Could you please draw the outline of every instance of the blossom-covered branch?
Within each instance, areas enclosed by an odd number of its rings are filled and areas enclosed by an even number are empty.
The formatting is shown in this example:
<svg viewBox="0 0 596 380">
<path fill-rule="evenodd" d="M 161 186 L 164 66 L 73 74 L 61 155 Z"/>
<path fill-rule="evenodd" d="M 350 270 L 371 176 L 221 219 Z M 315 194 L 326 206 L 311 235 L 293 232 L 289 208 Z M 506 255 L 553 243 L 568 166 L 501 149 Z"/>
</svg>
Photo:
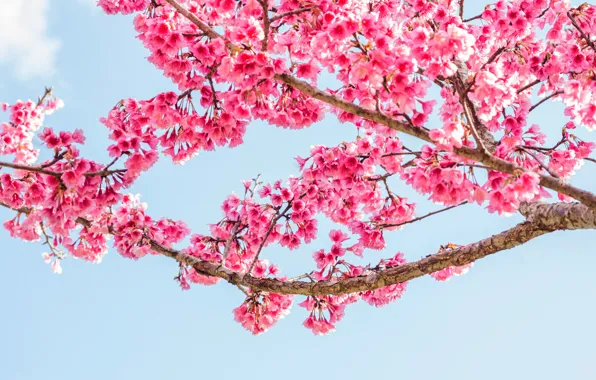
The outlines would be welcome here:
<svg viewBox="0 0 596 380">
<path fill-rule="evenodd" d="M 108 250 L 108 237 L 122 256 L 136 260 L 150 254 L 166 255 L 178 261 L 177 281 L 184 290 L 193 284 L 212 285 L 222 279 L 238 287 L 245 300 L 234 311 L 235 319 L 254 334 L 265 332 L 290 310 L 293 295 L 307 296 L 299 305 L 309 311 L 304 325 L 317 334 L 332 332 L 348 305 L 359 300 L 378 307 L 401 298 L 409 280 L 428 274 L 440 282 L 466 272 L 474 261 L 555 231 L 595 228 L 596 195 L 569 182 L 596 146 L 572 133 L 576 127 L 596 128 L 593 34 L 596 23 L 596 7 L 584 5 L 573 9 L 564 1 L 500 1 L 482 11 L 482 25 L 471 25 L 463 18 L 464 2 L 447 0 L 406 2 L 318 1 L 316 5 L 296 1 L 100 0 L 99 5 L 108 13 L 135 13 L 134 26 L 149 53 L 149 60 L 179 88 L 145 100 L 123 99 L 100 120 L 109 131 L 106 164 L 85 158 L 80 148 L 85 142 L 84 131 L 57 131 L 42 127 L 44 117 L 63 105 L 48 90 L 40 99 L 1 106 L 10 114 L 0 133 L 0 193 L 0 205 L 17 212 L 3 225 L 13 237 L 29 241 L 40 240 L 50 249 L 42 256 L 58 274 L 67 255 L 98 263 Z M 150 216 L 140 198 L 125 192 L 164 155 L 179 165 L 202 151 L 239 146 L 252 121 L 261 120 L 281 128 L 302 129 L 321 121 L 327 112 L 334 113 L 340 122 L 356 125 L 355 139 L 331 147 L 316 145 L 296 160 L 300 171 L 287 179 L 265 183 L 259 178 L 244 182 L 244 195 L 229 195 L 222 204 L 223 219 L 209 226 L 209 233 L 192 235 L 184 222 Z M 405 254 L 392 252 L 375 264 L 355 265 L 351 258 L 376 250 L 388 251 L 384 236 L 464 204 L 501 215 L 522 212 L 526 221 L 496 235 L 465 246 L 449 243 L 423 259 L 408 262 Z M 327 218 L 337 227 L 329 233 L 330 247 L 313 251 L 314 269 L 290 279 L 266 259 L 266 248 L 274 244 L 292 250 L 317 239 L 319 219 Z M 563 101 L 569 121 L 561 126 L 529 124 L 529 113 L 550 101 Z M 401 181 L 439 206 L 429 213 L 419 213 L 416 205 L 398 192 L 390 181 Z M 335 78 L 336 88 L 323 88 L 319 82 L 323 69 Z M 39 139 L 48 159 L 40 163 L 34 137 Z M 555 192 L 561 203 L 542 203 Z M 557 143 L 546 145 L 547 135 L 555 133 Z M 430 96 L 429 87 L 438 85 L 439 97 Z M 185 248 L 176 248 L 190 234 L 190 241 Z M 404 144 L 402 135 L 415 137 Z M 534 94 L 543 99 L 532 105 Z"/>
</svg>

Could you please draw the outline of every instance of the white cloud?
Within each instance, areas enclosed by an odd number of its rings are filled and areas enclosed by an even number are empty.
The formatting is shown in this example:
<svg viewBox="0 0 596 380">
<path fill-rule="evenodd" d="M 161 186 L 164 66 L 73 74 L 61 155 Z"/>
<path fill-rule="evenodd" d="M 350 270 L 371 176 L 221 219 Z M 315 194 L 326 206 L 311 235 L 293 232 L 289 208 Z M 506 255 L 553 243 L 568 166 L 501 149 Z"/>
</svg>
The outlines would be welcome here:
<svg viewBox="0 0 596 380">
<path fill-rule="evenodd" d="M 60 40 L 47 35 L 47 21 L 49 0 L 1 0 L 0 9 L 0 64 L 10 69 L 20 80 L 38 76 L 47 77 L 53 74 L 55 70 L 56 53 L 60 46 Z"/>
</svg>

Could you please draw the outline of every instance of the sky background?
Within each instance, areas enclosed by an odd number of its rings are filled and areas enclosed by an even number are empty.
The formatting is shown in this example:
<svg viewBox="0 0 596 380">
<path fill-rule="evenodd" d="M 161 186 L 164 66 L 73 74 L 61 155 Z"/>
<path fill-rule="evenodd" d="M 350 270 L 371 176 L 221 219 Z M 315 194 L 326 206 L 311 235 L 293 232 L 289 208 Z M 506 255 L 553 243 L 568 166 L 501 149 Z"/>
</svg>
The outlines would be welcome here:
<svg viewBox="0 0 596 380">
<path fill-rule="evenodd" d="M 0 380 L 173 379 L 177 378 L 316 379 L 506 379 L 594 379 L 596 291 L 595 231 L 555 233 L 477 262 L 469 273 L 443 284 L 426 277 L 412 281 L 402 299 L 379 310 L 361 302 L 348 307 L 334 334 L 318 338 L 301 325 L 307 312 L 295 305 L 291 314 L 264 335 L 254 337 L 233 320 L 231 311 L 241 303 L 244 295 L 224 282 L 212 287 L 195 286 L 184 293 L 173 280 L 178 268 L 171 259 L 153 256 L 135 262 L 121 257 L 112 249 L 99 266 L 69 258 L 63 262 L 64 274 L 55 276 L 41 258 L 42 244 L 12 240 L 3 229 L 0 233 Z M 94 7 L 93 0 L 2 0 L 0 11 L 0 102 L 40 96 L 45 85 L 52 85 L 67 106 L 46 119 L 46 126 L 68 130 L 83 128 L 88 140 L 82 152 L 87 156 L 106 163 L 107 131 L 97 120 L 124 97 L 146 99 L 174 87 L 144 58 L 149 54 L 135 37 L 130 17 L 107 16 Z M 310 144 L 335 144 L 355 138 L 356 128 L 330 117 L 309 129 L 297 131 L 284 130 L 258 123 L 251 124 L 242 147 L 202 153 L 182 167 L 163 159 L 130 190 L 141 194 L 152 216 L 185 220 L 194 232 L 206 233 L 208 224 L 221 219 L 220 203 L 232 191 L 242 192 L 241 181 L 261 173 L 266 182 L 286 177 L 299 171 L 293 157 L 307 154 Z M 490 215 L 475 206 L 465 206 L 386 235 L 389 248 L 383 252 L 371 252 L 366 256 L 372 263 L 401 250 L 411 262 L 435 251 L 448 242 L 467 244 L 501 231 L 521 220 L 516 216 L 506 218 Z M 266 257 L 279 264 L 284 275 L 298 275 L 313 266 L 311 252 L 330 245 L 325 233 L 332 225 L 323 222 L 319 241 L 292 252 L 275 246 L 264 251 Z M 564 121 L 561 104 L 551 103 L 538 109 L 534 119 L 556 139 Z M 595 167 L 587 163 L 573 182 L 589 189 L 596 189 Z M 401 182 L 393 182 L 396 193 L 423 201 Z M 486 2 L 469 0 L 466 17 L 476 15 Z M 438 208 L 421 201 L 419 214 Z M 10 212 L 0 210 L 2 221 L 12 217 Z"/>
</svg>

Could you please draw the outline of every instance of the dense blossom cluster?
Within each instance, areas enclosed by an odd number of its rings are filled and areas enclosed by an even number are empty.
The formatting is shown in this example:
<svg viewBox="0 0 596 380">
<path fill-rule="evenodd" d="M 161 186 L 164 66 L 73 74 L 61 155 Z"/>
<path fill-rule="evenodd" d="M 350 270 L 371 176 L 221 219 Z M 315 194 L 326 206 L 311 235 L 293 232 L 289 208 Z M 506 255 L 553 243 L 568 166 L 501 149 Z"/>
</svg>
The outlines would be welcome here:
<svg viewBox="0 0 596 380">
<path fill-rule="evenodd" d="M 542 177 L 569 179 L 596 147 L 571 133 L 578 124 L 590 130 L 596 128 L 595 40 L 596 7 L 588 5 L 572 8 L 568 0 L 500 0 L 469 21 L 459 15 L 460 2 L 453 0 L 378 1 L 344 0 L 283 0 L 274 3 L 267 0 L 98 0 L 98 4 L 107 14 L 134 14 L 134 26 L 142 43 L 149 51 L 149 60 L 178 86 L 179 93 L 165 92 L 147 100 L 123 99 L 100 121 L 108 128 L 111 145 L 107 148 L 108 164 L 85 159 L 78 150 L 85 140 L 82 130 L 56 132 L 42 126 L 44 117 L 63 105 L 48 92 L 39 100 L 0 105 L 9 120 L 0 125 L 0 154 L 13 160 L 0 163 L 0 204 L 18 213 L 4 224 L 11 236 L 30 241 L 42 239 L 50 249 L 42 256 L 58 274 L 66 254 L 92 262 L 99 262 L 108 250 L 108 239 L 123 257 L 138 259 L 191 238 L 180 254 L 252 278 L 290 283 L 301 280 L 330 284 L 408 265 L 401 252 L 371 267 L 351 264 L 352 255 L 362 257 L 367 250 L 386 250 L 384 234 L 426 217 L 417 214 L 415 204 L 391 190 L 390 181 L 400 180 L 446 210 L 470 202 L 500 214 L 514 214 L 522 204 L 551 196 Z M 358 138 L 334 147 L 313 146 L 306 157 L 296 157 L 300 174 L 285 181 L 262 183 L 257 179 L 245 182 L 244 196 L 230 195 L 222 202 L 223 220 L 210 226 L 208 234 L 191 234 L 184 222 L 152 218 L 139 198 L 125 191 L 164 154 L 179 165 L 204 150 L 241 145 L 249 123 L 258 119 L 283 128 L 305 128 L 323 119 L 326 111 L 358 127 Z M 345 294 L 308 296 L 299 305 L 309 312 L 303 325 L 317 334 L 328 334 L 343 317 L 346 306 L 359 300 L 378 307 L 399 299 L 406 290 L 407 281 Z M 255 335 L 266 331 L 289 312 L 294 296 L 262 291 L 240 284 L 246 300 L 234 310 L 234 319 Z M 264 248 L 274 244 L 293 250 L 318 238 L 318 218 L 324 216 L 339 226 L 330 233 L 331 246 L 312 253 L 316 269 L 296 279 L 288 278 L 261 256 Z M 528 124 L 529 114 L 545 100 L 562 100 L 569 123 L 563 126 Z M 181 260 L 178 280 L 183 290 L 194 284 L 211 285 L 221 280 L 186 262 Z M 466 272 L 472 264 L 446 267 L 430 275 L 441 282 Z M 325 73 L 335 76 L 336 85 L 324 91 L 314 88 Z M 51 155 L 42 162 L 32 141 L 36 135 Z M 547 134 L 563 135 L 554 146 L 547 145 Z M 419 138 L 418 143 L 402 138 L 397 129 Z M 437 85 L 441 99 L 433 99 L 428 89 Z M 436 252 L 445 255 L 456 246 L 450 245 Z M 504 163 L 515 164 L 515 170 L 502 170 Z M 387 117 L 400 127 L 388 129 Z M 438 115 L 438 125 L 428 122 L 433 114 Z M 570 200 L 569 194 L 560 193 L 558 198 Z"/>
</svg>

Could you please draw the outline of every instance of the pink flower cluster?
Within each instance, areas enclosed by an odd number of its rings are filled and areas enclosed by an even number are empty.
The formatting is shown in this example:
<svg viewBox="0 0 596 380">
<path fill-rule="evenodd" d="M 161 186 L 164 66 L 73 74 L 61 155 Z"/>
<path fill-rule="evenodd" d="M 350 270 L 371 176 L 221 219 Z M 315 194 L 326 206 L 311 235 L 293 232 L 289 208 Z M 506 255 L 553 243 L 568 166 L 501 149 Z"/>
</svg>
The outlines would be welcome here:
<svg viewBox="0 0 596 380">
<path fill-rule="evenodd" d="M 106 253 L 109 236 L 123 257 L 138 259 L 162 247 L 174 247 L 190 235 L 190 242 L 181 252 L 198 260 L 253 278 L 293 282 L 262 256 L 273 244 L 292 251 L 317 239 L 322 216 L 339 225 L 329 233 L 330 247 L 313 252 L 316 269 L 300 277 L 311 281 L 338 281 L 406 265 L 403 254 L 380 260 L 375 267 L 351 264 L 352 256 L 386 248 L 385 233 L 400 229 L 419 219 L 415 204 L 396 192 L 398 180 L 438 205 L 452 206 L 471 202 L 499 214 L 513 214 L 523 202 L 534 202 L 552 195 L 540 185 L 540 176 L 555 176 L 567 181 L 595 149 L 596 145 L 571 133 L 578 123 L 590 130 L 596 127 L 595 43 L 596 7 L 586 4 L 573 9 L 567 0 L 498 0 L 479 15 L 483 22 L 463 22 L 456 0 L 377 1 L 323 0 L 313 3 L 291 0 L 273 2 L 217 0 L 177 0 L 193 16 L 190 20 L 165 0 L 98 0 L 98 5 L 108 14 L 136 12 L 133 23 L 139 39 L 149 51 L 149 61 L 174 83 L 179 92 L 163 92 L 147 100 L 123 99 L 100 121 L 108 128 L 111 144 L 107 149 L 109 164 L 84 158 L 78 149 L 86 142 L 82 130 L 60 131 L 42 127 L 44 117 L 63 105 L 48 92 L 41 100 L 0 105 L 9 120 L 0 125 L 0 155 L 10 157 L 0 164 L 0 204 L 17 212 L 4 226 L 12 236 L 26 241 L 41 240 L 50 248 L 42 257 L 57 274 L 62 272 L 61 261 L 69 255 L 98 264 Z M 222 202 L 223 219 L 209 226 L 208 233 L 191 235 L 184 222 L 150 217 L 139 197 L 123 193 L 164 154 L 180 165 L 204 150 L 241 145 L 249 123 L 258 119 L 283 128 L 302 129 L 322 120 L 327 112 L 358 127 L 358 137 L 333 146 L 314 145 L 305 157 L 297 157 L 298 174 L 285 181 L 244 181 L 244 195 L 230 195 Z M 332 332 L 343 317 L 346 306 L 360 299 L 378 308 L 402 297 L 407 283 L 400 283 L 347 295 L 312 296 L 300 303 L 308 315 L 304 325 L 318 335 Z M 234 319 L 255 335 L 266 331 L 290 311 L 292 296 L 263 292 L 240 286 L 247 298 L 234 312 Z M 561 100 L 571 121 L 563 126 L 532 124 L 529 116 L 543 101 Z M 489 160 L 464 159 L 462 151 L 480 148 L 476 135 L 492 133 L 495 141 L 485 141 L 492 161 L 503 160 L 517 168 L 498 172 Z M 181 262 L 177 279 L 183 290 L 194 284 L 213 285 L 220 280 Z M 471 265 L 445 268 L 430 275 L 441 282 L 466 272 Z M 546 132 L 561 127 L 559 142 L 547 146 Z M 398 135 L 397 129 L 421 138 L 423 143 Z M 32 144 L 36 136 L 41 142 L 44 155 Z M 312 89 L 323 82 L 334 88 Z M 392 117 L 392 129 L 381 123 Z"/>
<path fill-rule="evenodd" d="M 149 0 L 98 0 L 97 3 L 107 14 L 115 14 L 119 13 L 124 14 L 129 14 L 135 12 L 144 10 L 149 2 Z"/>
<path fill-rule="evenodd" d="M 258 295 L 248 296 L 246 300 L 238 307 L 234 309 L 234 319 L 242 325 L 246 329 L 250 331 L 256 336 L 266 331 L 288 314 L 292 303 L 292 296 L 269 293 Z"/>
</svg>

